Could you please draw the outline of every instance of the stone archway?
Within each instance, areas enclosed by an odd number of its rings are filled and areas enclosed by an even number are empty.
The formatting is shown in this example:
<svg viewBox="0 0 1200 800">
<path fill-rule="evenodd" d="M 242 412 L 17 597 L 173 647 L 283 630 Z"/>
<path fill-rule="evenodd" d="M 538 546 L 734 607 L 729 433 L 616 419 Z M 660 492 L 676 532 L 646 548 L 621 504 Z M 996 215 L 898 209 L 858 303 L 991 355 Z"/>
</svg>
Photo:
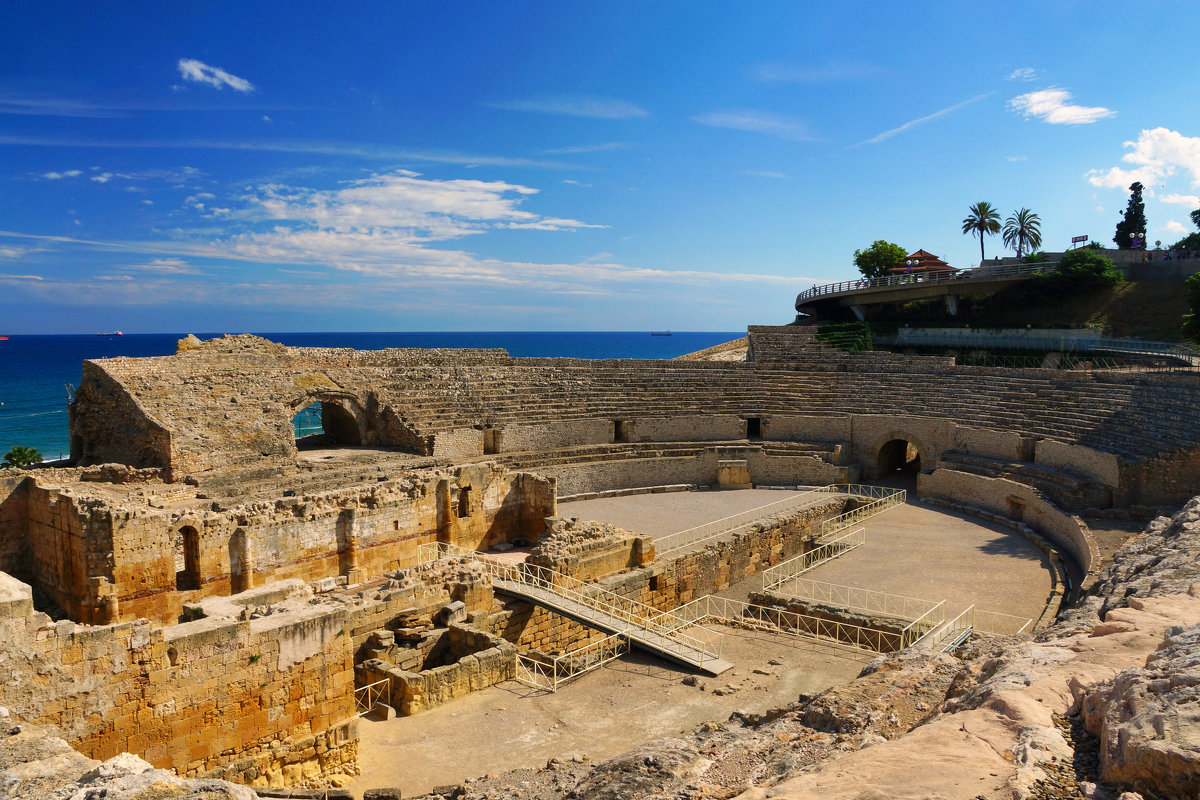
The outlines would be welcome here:
<svg viewBox="0 0 1200 800">
<path fill-rule="evenodd" d="M 298 449 L 313 449 L 329 447 L 359 446 L 368 443 L 366 414 L 362 406 L 355 397 L 347 393 L 330 391 L 309 392 L 290 404 L 293 414 L 291 422 L 296 432 L 296 442 Z M 308 419 L 310 427 L 296 430 L 297 419 L 302 417 Z M 318 421 L 317 426 L 312 426 L 312 420 Z"/>
<path fill-rule="evenodd" d="M 918 438 L 904 431 L 890 431 L 877 439 L 872 449 L 873 457 L 870 469 L 873 478 L 882 478 L 898 475 L 914 477 L 924 469 L 929 469 L 932 465 L 928 450 Z"/>
</svg>

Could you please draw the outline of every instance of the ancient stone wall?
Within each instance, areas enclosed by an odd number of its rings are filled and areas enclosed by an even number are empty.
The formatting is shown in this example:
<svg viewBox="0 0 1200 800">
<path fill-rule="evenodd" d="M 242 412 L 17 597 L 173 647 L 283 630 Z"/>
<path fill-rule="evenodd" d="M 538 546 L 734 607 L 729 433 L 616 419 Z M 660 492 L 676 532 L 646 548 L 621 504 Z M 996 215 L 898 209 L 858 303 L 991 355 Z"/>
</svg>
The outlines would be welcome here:
<svg viewBox="0 0 1200 800">
<path fill-rule="evenodd" d="M 5 687 L 5 706 L 20 719 L 56 726 L 79 751 L 101 760 L 126 750 L 185 776 L 210 775 L 247 783 L 280 785 L 344 770 L 353 772 L 357 743 L 354 729 L 353 664 L 349 638 L 343 634 L 347 613 L 339 606 L 321 605 L 253 620 L 200 620 L 167 628 L 157 627 L 144 620 L 103 626 L 86 626 L 54 621 L 32 610 L 27 586 L 8 579 L 0 606 L 0 671 Z"/>
<path fill-rule="evenodd" d="M 29 575 L 29 554 L 27 498 L 27 478 L 24 473 L 18 472 L 11 475 L 0 473 L 0 571 L 23 578 Z"/>
<path fill-rule="evenodd" d="M 1035 463 L 1063 469 L 1067 469 L 1090 477 L 1113 488 L 1119 488 L 1121 483 L 1119 458 L 1110 453 L 1102 453 L 1090 448 L 1067 444 L 1051 440 L 1041 440 L 1036 443 Z"/>
<path fill-rule="evenodd" d="M 185 604 L 207 596 L 232 594 L 270 581 L 344 576 L 352 582 L 414 564 L 419 544 L 440 541 L 475 550 L 518 537 L 536 538 L 555 507 L 553 483 L 537 476 L 508 472 L 488 462 L 460 467 L 451 472 L 427 471 L 368 485 L 230 507 L 194 504 L 158 509 L 142 501 L 113 502 L 88 495 L 88 485 L 29 485 L 25 502 L 25 537 L 37 586 L 75 620 L 97 622 L 144 617 L 166 622 L 178 618 Z"/>
<path fill-rule="evenodd" d="M 932 473 L 920 475 L 918 479 L 918 495 L 936 497 L 1002 514 L 1017 521 L 1025 522 L 1052 542 L 1059 553 L 1076 567 L 1075 574 L 1078 586 L 1090 573 L 1098 559 L 1095 543 L 1087 527 L 1080 518 L 1063 511 L 1042 496 L 1038 490 L 1025 484 L 1001 478 L 993 478 L 940 467 Z"/>
</svg>

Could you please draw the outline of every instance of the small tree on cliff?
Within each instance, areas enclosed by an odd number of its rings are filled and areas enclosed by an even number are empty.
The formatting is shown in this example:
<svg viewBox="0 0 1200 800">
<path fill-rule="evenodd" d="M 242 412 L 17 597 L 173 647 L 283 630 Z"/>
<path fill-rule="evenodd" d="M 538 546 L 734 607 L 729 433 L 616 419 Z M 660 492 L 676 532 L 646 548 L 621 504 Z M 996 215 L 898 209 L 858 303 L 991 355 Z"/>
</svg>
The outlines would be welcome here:
<svg viewBox="0 0 1200 800">
<path fill-rule="evenodd" d="M 1142 197 L 1143 185 L 1139 182 L 1135 182 L 1129 187 L 1131 194 L 1121 221 L 1117 225 L 1113 240 L 1119 249 L 1132 249 L 1134 240 L 1131 238 L 1131 234 L 1146 234 L 1147 224 Z M 1140 247 L 1144 247 L 1144 237 Z"/>
<path fill-rule="evenodd" d="M 1200 273 L 1196 273 L 1185 280 L 1185 287 L 1188 305 L 1191 310 L 1183 315 L 1182 331 L 1186 337 L 1195 341 L 1200 341 Z"/>
<path fill-rule="evenodd" d="M 854 263 L 861 273 L 868 278 L 874 278 L 884 276 L 890 268 L 903 264 L 908 252 L 900 245 L 883 240 L 876 240 L 869 248 L 854 251 Z"/>
</svg>

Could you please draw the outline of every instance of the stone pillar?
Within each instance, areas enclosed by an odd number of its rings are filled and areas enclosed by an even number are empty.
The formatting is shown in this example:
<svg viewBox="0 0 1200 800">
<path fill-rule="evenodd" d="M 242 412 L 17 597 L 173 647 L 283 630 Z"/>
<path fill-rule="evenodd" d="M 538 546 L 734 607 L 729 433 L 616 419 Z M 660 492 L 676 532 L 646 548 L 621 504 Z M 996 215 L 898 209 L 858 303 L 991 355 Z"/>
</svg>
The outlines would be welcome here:
<svg viewBox="0 0 1200 800">
<path fill-rule="evenodd" d="M 90 624 L 99 625 L 111 624 L 117 622 L 119 610 L 116 586 L 100 575 L 88 578 L 88 598 L 87 609 L 90 619 L 84 621 Z"/>
<path fill-rule="evenodd" d="M 456 517 L 453 511 L 451 499 L 451 481 L 447 477 L 439 480 L 436 489 L 438 543 L 452 544 L 455 521 Z"/>
<path fill-rule="evenodd" d="M 231 593 L 236 594 L 253 588 L 253 574 L 254 570 L 252 546 L 250 539 L 244 528 L 238 527 L 230 539 L 229 545 Z"/>
<path fill-rule="evenodd" d="M 340 515 L 338 520 L 340 547 L 339 557 L 341 573 L 347 577 L 347 583 L 351 585 L 362 583 L 367 577 L 365 569 L 359 567 L 357 556 L 357 509 L 347 509 Z"/>
</svg>

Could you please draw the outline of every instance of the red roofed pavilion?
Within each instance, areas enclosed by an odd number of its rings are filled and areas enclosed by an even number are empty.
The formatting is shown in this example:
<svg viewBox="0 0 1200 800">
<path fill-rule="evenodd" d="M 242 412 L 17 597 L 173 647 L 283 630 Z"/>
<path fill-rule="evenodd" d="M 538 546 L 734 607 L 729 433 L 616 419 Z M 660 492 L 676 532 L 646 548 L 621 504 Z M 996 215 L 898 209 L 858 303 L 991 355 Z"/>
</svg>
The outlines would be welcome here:
<svg viewBox="0 0 1200 800">
<path fill-rule="evenodd" d="M 935 255 L 920 249 L 907 256 L 904 263 L 895 267 L 889 268 L 888 272 L 892 274 L 902 274 L 925 273 L 935 271 L 957 271 L 952 267 Z"/>
</svg>

